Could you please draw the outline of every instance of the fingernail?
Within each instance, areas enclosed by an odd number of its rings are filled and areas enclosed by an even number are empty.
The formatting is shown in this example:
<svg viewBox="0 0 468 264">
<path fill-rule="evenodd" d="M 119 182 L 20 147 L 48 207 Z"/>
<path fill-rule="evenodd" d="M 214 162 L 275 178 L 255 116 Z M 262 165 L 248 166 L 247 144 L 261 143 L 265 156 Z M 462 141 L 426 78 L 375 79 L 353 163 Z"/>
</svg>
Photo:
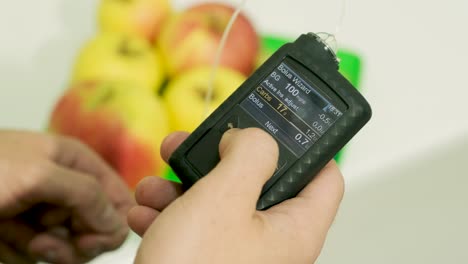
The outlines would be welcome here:
<svg viewBox="0 0 468 264">
<path fill-rule="evenodd" d="M 229 129 L 224 133 L 227 134 L 232 134 L 240 131 L 243 129 L 238 128 L 234 128 L 236 127 Z"/>
</svg>

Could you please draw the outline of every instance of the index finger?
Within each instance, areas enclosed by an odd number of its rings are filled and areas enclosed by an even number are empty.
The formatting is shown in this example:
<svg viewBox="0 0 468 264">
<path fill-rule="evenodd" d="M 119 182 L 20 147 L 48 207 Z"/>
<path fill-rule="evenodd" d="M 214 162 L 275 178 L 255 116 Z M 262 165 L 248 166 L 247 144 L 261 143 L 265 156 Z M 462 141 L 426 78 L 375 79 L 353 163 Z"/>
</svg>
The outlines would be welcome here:
<svg viewBox="0 0 468 264">
<path fill-rule="evenodd" d="M 85 145 L 76 140 L 65 137 L 58 136 L 51 139 L 55 141 L 55 147 L 50 155 L 51 155 L 53 161 L 66 168 L 94 177 L 101 185 L 103 190 L 114 205 L 124 216 L 134 204 L 133 199 L 127 187 L 123 181 L 115 171 L 100 157 L 93 151 Z"/>
<path fill-rule="evenodd" d="M 168 162 L 169 158 L 172 154 L 180 145 L 184 141 L 188 138 L 189 134 L 188 132 L 174 132 L 167 136 L 164 140 L 161 146 L 161 150 L 160 152 L 162 157 L 166 163 Z"/>
<path fill-rule="evenodd" d="M 161 211 L 168 205 L 183 193 L 182 187 L 180 184 L 155 177 L 148 177 L 141 180 L 138 185 L 135 191 L 135 197 L 138 204 L 152 208 Z M 189 133 L 183 132 L 175 132 L 165 138 L 161 146 L 161 157 L 167 162 L 169 158 L 175 150 L 189 135 Z"/>
<path fill-rule="evenodd" d="M 94 178 L 88 175 L 53 164 L 49 164 L 43 173 L 36 177 L 27 195 L 18 201 L 27 206 L 42 203 L 46 203 L 54 205 L 62 206 L 71 210 L 73 218 L 81 223 L 85 228 L 98 233 L 112 233 L 124 227 L 123 218 L 116 210 L 113 205 L 104 192 L 100 183 Z"/>
</svg>

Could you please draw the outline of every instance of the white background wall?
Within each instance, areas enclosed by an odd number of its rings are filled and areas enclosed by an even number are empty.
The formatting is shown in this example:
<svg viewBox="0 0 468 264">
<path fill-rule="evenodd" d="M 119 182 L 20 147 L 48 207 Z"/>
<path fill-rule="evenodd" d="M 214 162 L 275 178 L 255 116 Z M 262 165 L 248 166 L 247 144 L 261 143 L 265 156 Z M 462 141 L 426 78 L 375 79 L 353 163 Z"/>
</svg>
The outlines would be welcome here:
<svg viewBox="0 0 468 264">
<path fill-rule="evenodd" d="M 453 137 L 468 133 L 468 120 L 466 116 L 465 99 L 468 95 L 468 86 L 465 79 L 466 62 L 468 58 L 468 39 L 466 26 L 468 22 L 468 1 L 462 0 L 433 1 L 413 0 L 373 1 L 369 0 L 349 0 L 347 15 L 339 39 L 342 46 L 353 48 L 363 55 L 365 65 L 363 87 L 364 93 L 373 106 L 374 114 L 373 120 L 355 139 L 351 145 L 354 154 L 348 156 L 346 168 L 353 178 L 358 178 L 363 170 L 370 170 L 441 144 Z M 39 1 L 21 0 L 10 1 L 2 0 L 0 11 L 0 123 L 4 127 L 40 129 L 46 124 L 51 107 L 66 86 L 72 62 L 80 45 L 95 32 L 95 0 L 43 0 Z M 314 31 L 334 31 L 339 14 L 339 1 L 310 1 L 300 0 L 280 1 L 250 0 L 246 10 L 262 32 L 277 33 L 294 38 L 303 32 Z M 177 6 L 184 6 L 197 1 L 174 0 Z"/>
<path fill-rule="evenodd" d="M 468 88 L 466 76 L 468 53 L 468 0 L 429 1 L 417 0 L 389 0 L 385 1 L 367 0 L 349 0 L 347 15 L 339 39 L 341 45 L 355 50 L 362 54 L 365 65 L 362 89 L 373 107 L 374 113 L 372 121 L 350 144 L 343 169 L 350 192 L 375 184 L 376 189 L 380 183 L 375 180 L 391 177 L 397 172 L 400 164 L 433 154 L 431 163 L 421 162 L 409 171 L 418 176 L 426 172 L 416 169 L 427 166 L 433 170 L 461 165 L 468 160 L 468 153 L 455 148 L 468 137 L 468 112 L 467 108 Z M 14 128 L 41 129 L 45 126 L 51 107 L 66 86 L 73 59 L 80 45 L 94 33 L 96 0 L 16 0 L 12 1 L 0 0 L 0 126 Z M 304 32 L 333 31 L 339 16 L 339 1 L 297 0 L 282 1 L 260 0 L 250 0 L 247 5 L 247 12 L 262 32 L 276 33 L 293 38 Z M 447 160 L 437 162 L 448 157 L 459 158 L 458 164 L 448 165 Z M 180 7 L 197 1 L 175 0 L 175 4 Z M 451 155 L 437 156 L 438 148 L 446 148 Z M 465 169 L 450 171 L 450 175 L 458 171 L 468 176 Z M 352 263 L 382 263 L 375 262 L 347 262 Z M 415 184 L 414 195 L 419 192 Z M 395 167 L 395 173 L 387 173 Z M 401 179 L 401 185 L 405 185 L 405 179 Z M 401 261 L 396 263 L 417 263 Z M 455 180 L 453 186 L 459 186 Z M 434 229 L 443 228 L 435 225 Z M 451 192 L 448 185 L 446 191 Z"/>
</svg>

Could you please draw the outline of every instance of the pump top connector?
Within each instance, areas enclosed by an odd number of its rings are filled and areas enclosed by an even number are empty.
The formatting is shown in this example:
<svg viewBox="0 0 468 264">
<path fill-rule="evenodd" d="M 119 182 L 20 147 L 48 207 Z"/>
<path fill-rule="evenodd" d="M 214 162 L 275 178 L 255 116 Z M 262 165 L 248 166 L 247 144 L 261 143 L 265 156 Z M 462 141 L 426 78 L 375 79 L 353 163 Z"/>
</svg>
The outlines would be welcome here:
<svg viewBox="0 0 468 264">
<path fill-rule="evenodd" d="M 319 32 L 317 33 L 308 33 L 318 38 L 316 39 L 322 43 L 323 43 L 325 50 L 329 51 L 335 58 L 336 62 L 339 63 L 339 59 L 337 56 L 338 48 L 337 41 L 335 37 L 335 35 L 325 32 Z"/>
</svg>

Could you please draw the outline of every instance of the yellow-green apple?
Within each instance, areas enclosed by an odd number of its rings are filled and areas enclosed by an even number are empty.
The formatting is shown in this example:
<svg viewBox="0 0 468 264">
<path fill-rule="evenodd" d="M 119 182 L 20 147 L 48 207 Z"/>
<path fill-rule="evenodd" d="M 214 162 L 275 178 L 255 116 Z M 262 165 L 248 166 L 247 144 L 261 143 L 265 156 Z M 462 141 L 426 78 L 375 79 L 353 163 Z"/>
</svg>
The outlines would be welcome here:
<svg viewBox="0 0 468 264">
<path fill-rule="evenodd" d="M 173 76 L 181 72 L 194 67 L 209 65 L 213 64 L 218 47 L 224 31 L 234 11 L 233 7 L 220 3 L 207 3 L 194 6 L 178 14 L 171 16 L 163 27 L 158 43 L 163 58 L 167 67 L 169 74 Z M 259 47 L 259 38 L 254 28 L 252 23 L 244 14 L 240 14 L 234 23 L 227 40 L 220 61 L 222 66 L 234 69 L 246 75 L 250 74 L 254 67 L 257 54 Z"/>
<path fill-rule="evenodd" d="M 172 130 L 188 131 L 191 132 L 196 128 L 207 115 L 213 111 L 239 87 L 246 78 L 243 74 L 228 68 L 218 68 L 213 82 L 211 96 L 208 101 L 206 99 L 209 92 L 209 82 L 212 72 L 212 67 L 199 67 L 187 71 L 177 76 L 170 81 L 163 96 L 168 111 Z"/>
<path fill-rule="evenodd" d="M 133 89 L 134 84 L 123 82 L 85 82 L 76 85 L 66 91 L 64 95 L 60 98 L 53 111 L 50 119 L 49 128 L 51 132 L 70 136 L 78 139 L 88 145 L 103 157 L 123 178 L 132 190 L 143 177 L 151 175 L 161 175 L 164 170 L 165 166 L 159 154 L 160 144 L 169 131 L 167 113 L 161 101 L 149 91 L 137 88 Z"/>
<path fill-rule="evenodd" d="M 152 46 L 143 39 L 137 37 L 114 33 L 102 33 L 97 36 L 85 44 L 77 58 L 74 69 L 73 78 L 73 83 L 93 80 L 106 81 L 127 81 L 139 84 L 135 87 L 139 87 L 156 92 L 160 87 L 166 77 L 164 67 L 159 54 Z"/>
<path fill-rule="evenodd" d="M 101 0 L 98 15 L 99 25 L 102 31 L 120 32 L 133 35 L 137 35 L 146 39 L 151 43 L 154 43 L 159 34 L 162 25 L 168 16 L 173 12 L 169 0 Z"/>
</svg>

